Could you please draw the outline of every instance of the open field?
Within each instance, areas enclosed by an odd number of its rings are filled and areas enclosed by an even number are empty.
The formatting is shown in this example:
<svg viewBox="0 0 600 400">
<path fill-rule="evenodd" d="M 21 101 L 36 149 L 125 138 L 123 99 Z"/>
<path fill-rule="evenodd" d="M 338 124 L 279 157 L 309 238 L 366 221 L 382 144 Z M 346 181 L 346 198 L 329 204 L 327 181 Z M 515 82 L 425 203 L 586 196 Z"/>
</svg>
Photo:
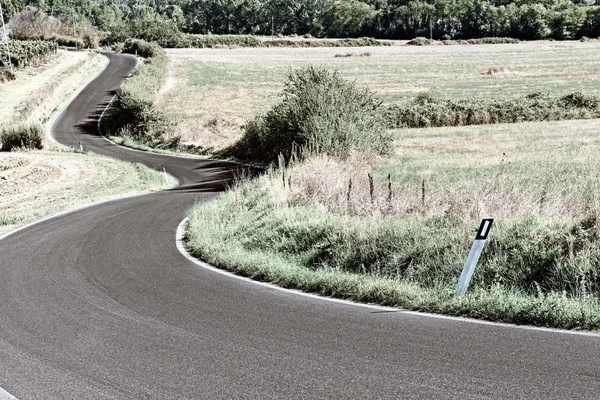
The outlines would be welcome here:
<svg viewBox="0 0 600 400">
<path fill-rule="evenodd" d="M 343 76 L 375 91 L 385 103 L 399 103 L 423 93 L 445 98 L 466 98 L 513 97 L 539 91 L 557 95 L 580 91 L 586 94 L 596 94 L 600 88 L 600 76 L 597 70 L 597 52 L 600 48 L 600 43 L 560 42 L 543 41 L 508 45 L 431 46 L 420 47 L 404 46 L 348 48 L 270 49 L 214 49 L 192 50 L 187 49 L 167 50 L 171 61 L 167 88 L 159 96 L 159 105 L 169 114 L 183 120 L 178 129 L 184 141 L 219 148 L 231 143 L 239 137 L 241 125 L 256 114 L 265 111 L 278 100 L 278 93 L 282 89 L 285 76 L 289 69 L 312 64 L 339 69 Z M 504 72 L 493 75 L 480 74 L 493 67 L 504 67 Z M 349 53 L 353 54 L 370 53 L 368 57 L 334 57 Z"/>
<path fill-rule="evenodd" d="M 51 214 L 93 202 L 122 195 L 139 193 L 166 187 L 163 175 L 144 167 L 110 158 L 75 152 L 52 143 L 48 138 L 44 138 L 46 150 L 38 151 L 24 151 L 0 152 L 0 234 L 17 226 Z M 104 57 L 83 52 L 62 52 L 45 65 L 20 71 L 16 80 L 0 86 L 1 120 L 5 125 L 23 121 L 45 123 L 45 127 L 52 116 L 72 93 L 103 68 L 106 61 Z"/>
</svg>

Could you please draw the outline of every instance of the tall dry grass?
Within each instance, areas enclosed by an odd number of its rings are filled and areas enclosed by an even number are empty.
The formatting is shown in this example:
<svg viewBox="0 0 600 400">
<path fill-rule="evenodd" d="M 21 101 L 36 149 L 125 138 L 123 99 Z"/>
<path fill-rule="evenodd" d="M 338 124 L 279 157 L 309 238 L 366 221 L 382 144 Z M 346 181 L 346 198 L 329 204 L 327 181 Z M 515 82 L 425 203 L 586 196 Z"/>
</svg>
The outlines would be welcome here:
<svg viewBox="0 0 600 400">
<path fill-rule="evenodd" d="M 490 215 L 502 219 L 516 219 L 534 216 L 552 220 L 575 218 L 590 214 L 600 215 L 600 162 L 593 158 L 575 161 L 569 156 L 517 161 L 510 165 L 507 161 L 494 168 L 486 168 L 490 173 L 480 174 L 476 167 L 440 169 L 424 173 L 384 173 L 390 165 L 390 161 L 371 152 L 354 152 L 345 162 L 325 155 L 319 155 L 291 167 L 275 169 L 270 172 L 269 186 L 272 196 L 280 204 L 291 206 L 313 206 L 341 215 L 359 216 L 372 215 L 416 216 L 429 217 L 455 217 L 475 220 Z"/>
</svg>

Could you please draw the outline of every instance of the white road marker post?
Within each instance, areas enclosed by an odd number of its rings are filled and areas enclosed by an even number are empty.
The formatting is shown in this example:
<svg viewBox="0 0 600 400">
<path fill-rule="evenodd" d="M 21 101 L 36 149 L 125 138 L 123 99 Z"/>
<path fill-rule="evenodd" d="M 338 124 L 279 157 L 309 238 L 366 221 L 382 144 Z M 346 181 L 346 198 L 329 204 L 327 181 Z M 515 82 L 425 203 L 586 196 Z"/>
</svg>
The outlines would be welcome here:
<svg viewBox="0 0 600 400">
<path fill-rule="evenodd" d="M 83 152 L 83 147 L 81 143 L 81 141 L 79 141 L 79 144 L 80 152 L 84 153 Z"/>
<path fill-rule="evenodd" d="M 458 282 L 457 289 L 460 296 L 464 295 L 467 289 L 477 263 L 482 251 L 493 222 L 493 218 L 484 218 L 481 223 L 477 233 L 476 237 L 464 266 Z"/>
<path fill-rule="evenodd" d="M 163 172 L 166 185 L 169 185 L 168 177 L 166 171 L 164 167 L 162 168 L 163 170 Z"/>
</svg>

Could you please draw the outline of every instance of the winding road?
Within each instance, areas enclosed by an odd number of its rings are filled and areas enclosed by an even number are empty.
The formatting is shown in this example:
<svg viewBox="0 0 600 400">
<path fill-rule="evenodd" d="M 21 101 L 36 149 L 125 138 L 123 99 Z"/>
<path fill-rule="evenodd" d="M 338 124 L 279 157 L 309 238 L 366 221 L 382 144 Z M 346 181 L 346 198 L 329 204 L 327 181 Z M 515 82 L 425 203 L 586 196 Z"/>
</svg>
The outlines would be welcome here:
<svg viewBox="0 0 600 400">
<path fill-rule="evenodd" d="M 196 203 L 208 201 L 219 193 L 240 167 L 229 163 L 153 154 L 130 150 L 114 145 L 97 134 L 97 120 L 113 95 L 136 65 L 136 59 L 128 55 L 106 54 L 110 61 L 106 69 L 77 96 L 56 120 L 51 131 L 57 142 L 76 147 L 80 143 L 90 151 L 165 169 L 181 182 L 175 189 L 102 203 L 33 224 L 0 239 L 0 398 L 35 399 L 162 399 L 304 398 L 519 399 L 600 399 L 600 337 L 484 323 L 329 301 L 240 280 L 200 267 L 179 253 L 175 240 L 177 227 Z"/>
</svg>

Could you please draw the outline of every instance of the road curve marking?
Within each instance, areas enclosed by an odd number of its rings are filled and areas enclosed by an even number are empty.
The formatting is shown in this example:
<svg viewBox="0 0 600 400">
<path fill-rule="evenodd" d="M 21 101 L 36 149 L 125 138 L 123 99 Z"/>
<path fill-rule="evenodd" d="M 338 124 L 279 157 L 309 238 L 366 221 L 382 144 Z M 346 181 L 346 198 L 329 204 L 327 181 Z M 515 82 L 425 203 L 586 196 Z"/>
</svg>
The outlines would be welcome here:
<svg viewBox="0 0 600 400">
<path fill-rule="evenodd" d="M 0 400 L 18 400 L 18 399 L 0 387 Z"/>
<path fill-rule="evenodd" d="M 422 317 L 447 320 L 459 322 L 483 325 L 487 325 L 509 329 L 517 329 L 568 335 L 583 336 L 600 338 L 600 333 L 585 331 L 575 331 L 505 323 L 488 321 L 470 318 L 450 316 L 408 310 L 400 308 L 389 307 L 357 302 L 354 301 L 322 296 L 293 289 L 284 288 L 273 284 L 254 280 L 250 278 L 238 275 L 223 269 L 214 266 L 196 258 L 187 251 L 184 240 L 185 226 L 189 219 L 187 216 L 178 226 L 176 234 L 176 246 L 180 253 L 191 262 L 203 268 L 226 276 L 272 289 L 317 300 L 330 302 L 357 307 L 367 308 L 379 311 L 395 312 Z"/>
</svg>

